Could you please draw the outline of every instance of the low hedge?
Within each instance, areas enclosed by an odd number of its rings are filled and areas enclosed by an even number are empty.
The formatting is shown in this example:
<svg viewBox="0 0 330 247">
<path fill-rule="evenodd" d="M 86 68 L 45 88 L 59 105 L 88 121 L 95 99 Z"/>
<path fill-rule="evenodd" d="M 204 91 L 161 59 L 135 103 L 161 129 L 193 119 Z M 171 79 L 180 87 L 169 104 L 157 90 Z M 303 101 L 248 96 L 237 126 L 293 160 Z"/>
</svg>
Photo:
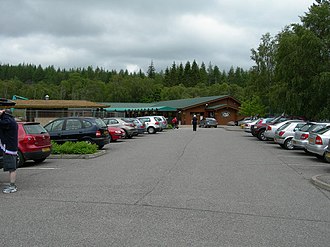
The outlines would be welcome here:
<svg viewBox="0 0 330 247">
<path fill-rule="evenodd" d="M 57 144 L 56 142 L 52 141 L 52 154 L 92 154 L 97 152 L 98 148 L 99 147 L 95 144 L 91 144 L 86 142 L 66 142 L 62 144 Z"/>
</svg>

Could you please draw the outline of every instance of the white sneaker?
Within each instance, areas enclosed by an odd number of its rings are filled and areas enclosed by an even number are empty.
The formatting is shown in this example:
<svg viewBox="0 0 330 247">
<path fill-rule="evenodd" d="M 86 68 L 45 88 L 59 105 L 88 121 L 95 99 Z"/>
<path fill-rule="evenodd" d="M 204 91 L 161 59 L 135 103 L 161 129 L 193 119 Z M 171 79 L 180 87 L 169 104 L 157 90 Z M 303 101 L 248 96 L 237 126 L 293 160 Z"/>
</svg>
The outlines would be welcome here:
<svg viewBox="0 0 330 247">
<path fill-rule="evenodd" d="M 4 188 L 3 190 L 4 191 L 2 192 L 7 194 L 8 193 L 12 193 L 17 192 L 17 186 L 13 185 L 15 186 L 10 185 L 9 186 Z"/>
</svg>

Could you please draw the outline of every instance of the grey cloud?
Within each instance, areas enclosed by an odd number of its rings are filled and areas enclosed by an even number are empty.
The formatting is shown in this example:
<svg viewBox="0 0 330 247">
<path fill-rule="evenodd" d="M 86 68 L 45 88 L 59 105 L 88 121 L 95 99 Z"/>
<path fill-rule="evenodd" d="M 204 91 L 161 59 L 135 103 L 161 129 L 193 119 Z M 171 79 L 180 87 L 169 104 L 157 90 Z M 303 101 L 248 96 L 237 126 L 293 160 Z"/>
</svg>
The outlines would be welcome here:
<svg viewBox="0 0 330 247">
<path fill-rule="evenodd" d="M 25 62 L 47 66 L 51 64 L 61 67 L 69 67 L 100 66 L 109 69 L 124 69 L 128 66 L 137 67 L 146 70 L 152 59 L 157 70 L 162 70 L 176 61 L 177 63 L 195 60 L 199 63 L 211 63 L 227 70 L 231 66 L 238 66 L 246 68 L 251 67 L 250 49 L 258 46 L 262 34 L 269 32 L 274 35 L 282 29 L 285 25 L 299 21 L 298 15 L 302 15 L 314 1 L 310 0 L 299 5 L 299 12 L 297 4 L 301 0 L 247 0 L 243 1 L 221 0 L 202 1 L 198 0 L 141 0 L 137 1 L 129 0 L 97 0 L 93 1 L 85 0 L 1 0 L 0 5 L 1 10 L 0 21 L 5 24 L 0 26 L 0 44 L 4 51 L 1 57 L 1 63 L 18 63 Z"/>
</svg>

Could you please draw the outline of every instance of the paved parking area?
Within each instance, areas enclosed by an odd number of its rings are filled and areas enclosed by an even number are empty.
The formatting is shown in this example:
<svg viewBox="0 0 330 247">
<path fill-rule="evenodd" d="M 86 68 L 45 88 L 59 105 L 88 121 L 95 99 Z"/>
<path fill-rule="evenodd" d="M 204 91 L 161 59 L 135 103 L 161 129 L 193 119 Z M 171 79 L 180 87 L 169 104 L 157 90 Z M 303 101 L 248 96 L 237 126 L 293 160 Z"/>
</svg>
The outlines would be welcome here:
<svg viewBox="0 0 330 247">
<path fill-rule="evenodd" d="M 309 180 L 315 175 L 330 172 L 330 165 L 322 162 L 299 151 L 284 150 L 270 142 L 261 142 L 252 136 L 241 131 L 227 131 L 223 128 L 211 129 L 199 129 L 195 133 L 189 128 L 182 128 L 152 135 L 145 135 L 111 144 L 106 147 L 108 153 L 95 159 L 50 159 L 38 166 L 27 166 L 19 170 L 18 179 L 19 192 L 10 195 L 0 194 L 0 234 L 0 246 L 300 246 L 328 246 L 330 237 L 330 192 L 314 186 Z M 5 183 L 7 174 L 0 172 L 0 183 Z"/>
</svg>

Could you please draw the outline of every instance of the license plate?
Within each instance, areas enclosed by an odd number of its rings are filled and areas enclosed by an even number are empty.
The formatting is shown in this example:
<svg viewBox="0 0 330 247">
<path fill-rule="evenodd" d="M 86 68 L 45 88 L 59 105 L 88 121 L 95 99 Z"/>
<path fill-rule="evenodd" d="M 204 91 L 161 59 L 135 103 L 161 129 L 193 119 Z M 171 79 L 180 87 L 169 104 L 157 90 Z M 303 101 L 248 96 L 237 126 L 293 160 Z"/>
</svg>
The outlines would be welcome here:
<svg viewBox="0 0 330 247">
<path fill-rule="evenodd" d="M 310 138 L 308 139 L 309 143 L 312 143 L 310 144 L 314 143 L 314 138 Z"/>
<path fill-rule="evenodd" d="M 50 150 L 50 148 L 42 148 L 42 152 L 49 152 Z"/>
</svg>

